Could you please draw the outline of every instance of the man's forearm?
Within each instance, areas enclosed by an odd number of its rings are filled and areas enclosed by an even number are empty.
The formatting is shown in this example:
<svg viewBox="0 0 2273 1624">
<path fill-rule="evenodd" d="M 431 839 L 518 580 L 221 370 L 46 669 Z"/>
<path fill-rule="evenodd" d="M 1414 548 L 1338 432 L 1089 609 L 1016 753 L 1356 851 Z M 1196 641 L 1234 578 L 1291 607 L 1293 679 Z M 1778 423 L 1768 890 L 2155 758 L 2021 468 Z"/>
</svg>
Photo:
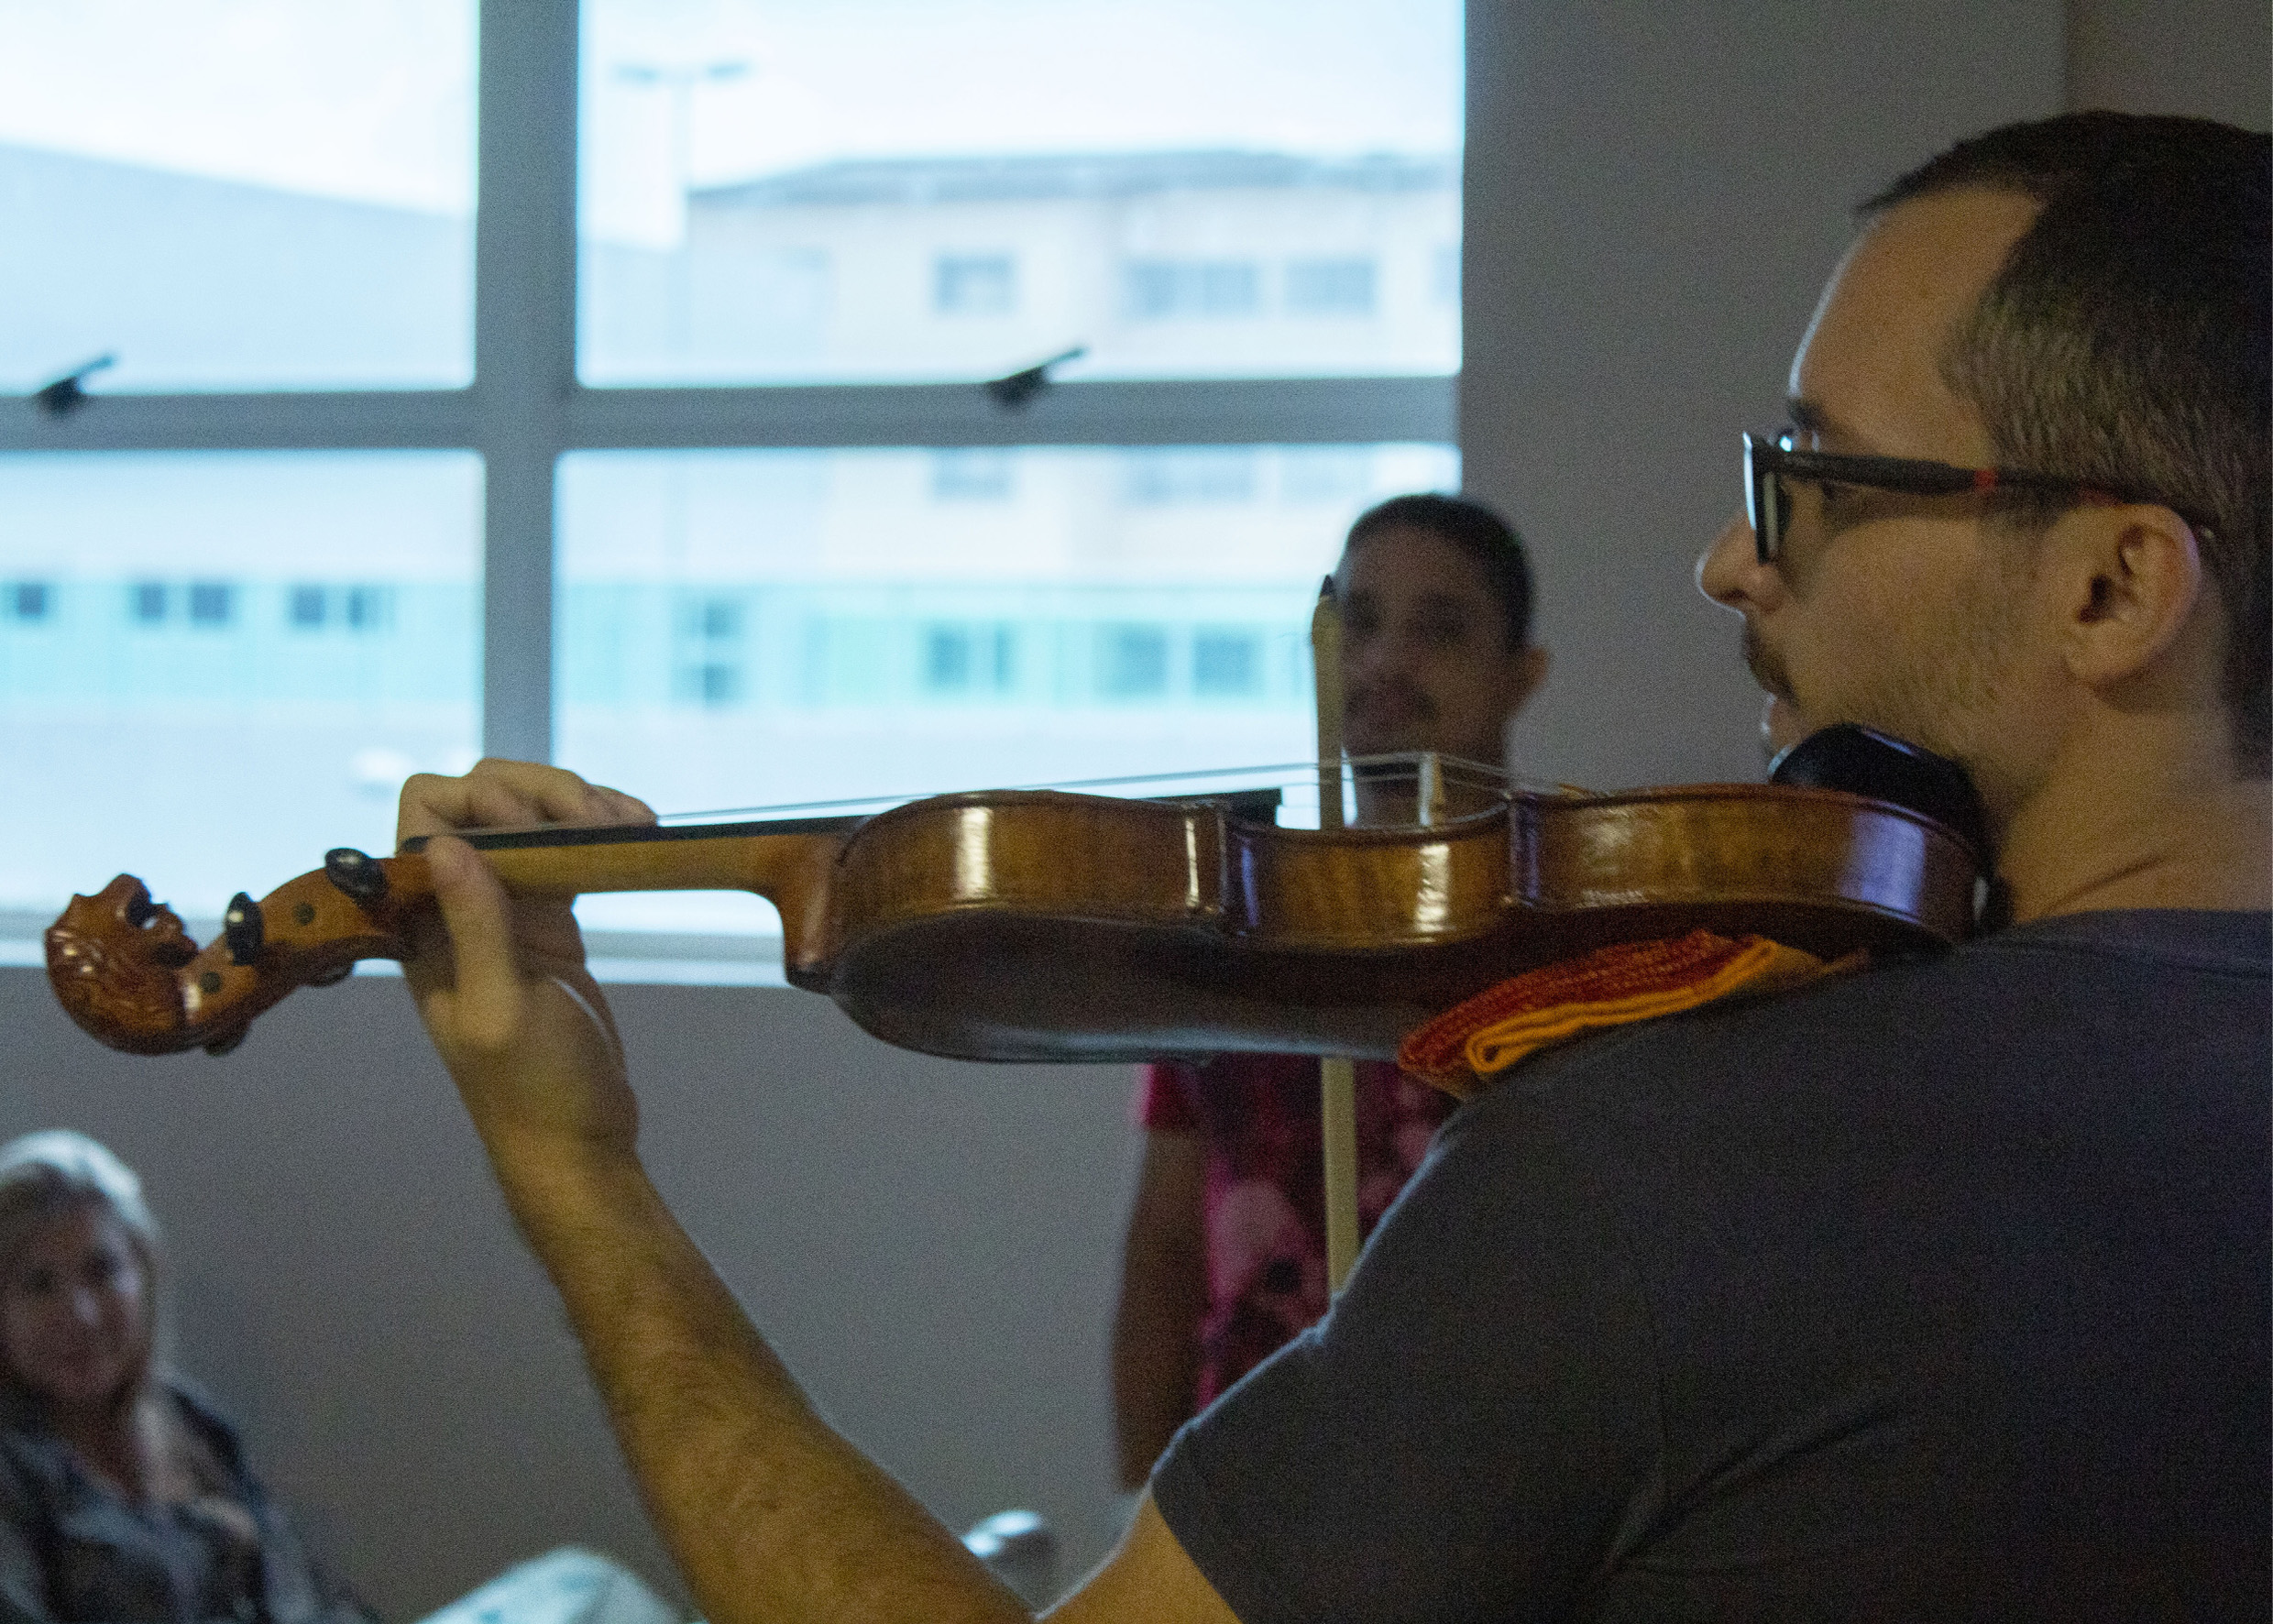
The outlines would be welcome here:
<svg viewBox="0 0 2273 1624">
<path fill-rule="evenodd" d="M 937 1621 L 1027 1619 L 1027 1610 L 899 1485 L 825 1424 L 632 1160 L 571 1166 L 493 1143 L 491 1152 L 517 1223 L 557 1285 L 653 1518 L 711 1624 L 839 1619 Z"/>
</svg>

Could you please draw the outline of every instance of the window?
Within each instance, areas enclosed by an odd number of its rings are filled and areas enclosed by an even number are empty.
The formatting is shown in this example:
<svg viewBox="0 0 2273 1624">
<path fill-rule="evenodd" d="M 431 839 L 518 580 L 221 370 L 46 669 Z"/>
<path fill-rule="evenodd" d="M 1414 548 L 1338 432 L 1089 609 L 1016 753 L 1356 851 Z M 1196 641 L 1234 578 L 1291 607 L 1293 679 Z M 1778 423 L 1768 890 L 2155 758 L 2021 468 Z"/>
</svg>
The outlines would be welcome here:
<svg viewBox="0 0 2273 1624">
<path fill-rule="evenodd" d="M 719 708 L 733 705 L 740 697 L 741 674 L 738 668 L 730 663 L 713 661 L 698 664 L 691 671 L 692 697 L 701 706 L 710 708 Z"/>
<path fill-rule="evenodd" d="M 341 596 L 341 615 L 346 626 L 355 631 L 369 631 L 379 630 L 388 622 L 393 594 L 386 586 L 354 586 L 345 589 Z"/>
<path fill-rule="evenodd" d="M 924 628 L 923 686 L 934 695 L 1005 694 L 1016 686 L 1016 631 L 1009 626 L 934 625 Z"/>
<path fill-rule="evenodd" d="M 188 615 L 192 625 L 203 627 L 220 627 L 227 625 L 231 618 L 235 596 L 233 587 L 228 583 L 212 582 L 197 582 L 190 585 L 187 593 Z"/>
<path fill-rule="evenodd" d="M 1261 685 L 1260 633 L 1248 629 L 1202 628 L 1196 632 L 1193 639 L 1192 678 L 1195 694 L 1212 697 L 1252 695 Z"/>
<path fill-rule="evenodd" d="M 1082 379 L 1444 375 L 1458 366 L 1458 313 L 1430 302 L 1425 274 L 1374 287 L 1381 331 L 1350 321 L 1324 334 L 1279 323 L 1289 258 L 1389 259 L 1459 233 L 1463 11 L 1456 0 L 1339 0 L 1330 16 L 1291 0 L 1162 7 L 1156 0 L 923 0 L 584 1 L 579 123 L 577 377 L 587 385 L 898 383 L 979 380 L 1082 345 Z M 1217 329 L 1252 326 L 1235 350 L 1214 342 Z M 1345 288 L 1314 313 L 1349 315 Z"/>
<path fill-rule="evenodd" d="M 1252 499 L 1256 486 L 1256 457 L 1247 448 L 1181 447 L 1136 450 L 1126 454 L 1124 489 L 1126 502 L 1136 507 L 1244 502 Z"/>
<path fill-rule="evenodd" d="M 1159 627 L 1128 624 L 1108 624 L 1099 628 L 1098 688 L 1101 694 L 1118 699 L 1147 697 L 1163 693 L 1168 686 L 1168 636 Z"/>
<path fill-rule="evenodd" d="M 1285 447 L 1279 458 L 1279 492 L 1282 500 L 1290 505 L 1306 506 L 1333 503 L 1344 504 L 1362 497 L 1373 488 L 1371 458 L 1366 447 L 1336 446 Z"/>
<path fill-rule="evenodd" d="M 412 771 L 460 771 L 478 754 L 481 466 L 468 452 L 22 453 L 0 457 L 0 514 L 44 550 L 54 598 L 104 606 L 104 613 L 75 616 L 32 657 L 0 636 L 0 759 L 68 764 L 69 792 L 0 802 L 0 936 L 45 925 L 67 897 L 123 870 L 139 874 L 202 929 L 240 888 L 258 894 L 311 866 L 308 856 L 342 844 L 383 850 L 390 844 L 395 791 Z M 337 588 L 302 577 L 313 534 L 329 562 L 394 572 L 399 627 L 385 639 L 338 637 Z M 170 762 L 167 816 L 149 816 L 150 763 Z M 218 566 L 212 576 L 168 578 L 192 548 Z M 289 793 L 262 794 L 259 817 L 245 816 L 246 785 L 289 786 Z M 301 617 L 329 609 L 316 627 Z"/>
<path fill-rule="evenodd" d="M 939 313 L 952 315 L 997 315 L 1009 313 L 1016 305 L 1016 285 L 1013 260 L 1006 255 L 939 257 L 934 265 L 934 307 Z"/>
<path fill-rule="evenodd" d="M 931 453 L 931 494 L 936 500 L 946 502 L 994 502 L 1009 500 L 1014 493 L 1013 477 L 1015 465 L 1011 452 L 1000 447 L 945 449 Z"/>
<path fill-rule="evenodd" d="M 0 59 L 0 185 L 11 225 L 0 235 L 0 284 L 10 316 L 0 326 L 0 388 L 27 390 L 100 356 L 113 357 L 98 386 L 128 391 L 461 388 L 472 379 L 475 0 L 391 0 L 386 6 L 308 8 L 299 0 L 178 0 L 156 6 L 104 1 L 11 10 Z"/>
<path fill-rule="evenodd" d="M 36 622 L 45 620 L 50 612 L 50 587 L 45 582 L 19 581 L 6 586 L 5 598 L 10 619 L 21 622 Z"/>
<path fill-rule="evenodd" d="M 1367 500 L 1456 482 L 1449 450 L 1457 309 L 1404 308 L 1392 264 L 1459 231 L 1461 8 L 1448 0 L 1348 0 L 1347 27 L 1319 30 L 1293 0 L 1232 0 L 1183 13 L 1133 0 L 1060 7 L 983 0 L 801 5 L 776 0 L 310 7 L 295 0 L 89 0 L 0 51 L 0 285 L 27 319 L 0 324 L 0 757 L 62 761 L 97 738 L 121 762 L 162 747 L 194 763 L 166 831 L 82 815 L 82 799 L 144 806 L 122 783 L 1 808 L 0 943 L 29 943 L 66 894 L 128 866 L 203 923 L 238 888 L 259 894 L 332 844 L 385 845 L 400 779 L 492 753 L 555 760 L 672 807 L 725 806 L 1287 760 L 1308 748 L 1306 618 L 1318 574 Z M 1078 412 L 1034 446 L 975 384 L 1080 346 Z M 1291 263 L 1371 259 L 1373 320 L 1288 321 Z M 21 396 L 107 352 L 89 388 L 141 394 L 134 411 L 40 419 Z M 240 821 L 222 781 L 290 761 L 289 812 Z M 666 930 L 712 917 L 681 898 L 610 900 L 615 927 Z M 1111 80 L 1033 94 L 1036 55 L 1115 63 Z M 476 202 L 514 224 L 482 239 L 483 373 L 474 381 Z M 1308 379 L 1221 403 L 1220 378 Z M 1158 445 L 1161 424 L 1191 424 L 1191 445 Z"/>
<path fill-rule="evenodd" d="M 1375 313 L 1376 267 L 1372 258 L 1294 259 L 1286 268 L 1285 306 L 1290 314 L 1308 316 L 1369 316 Z"/>
<path fill-rule="evenodd" d="M 1251 261 L 1169 261 L 1137 260 L 1123 269 L 1127 315 L 1137 321 L 1180 318 L 1223 318 L 1255 315 L 1260 308 L 1260 269 Z"/>
<path fill-rule="evenodd" d="M 939 453 L 910 447 L 574 452 L 560 467 L 555 680 L 561 759 L 599 781 L 628 786 L 664 807 L 724 807 L 1104 777 L 1301 759 L 1313 738 L 1306 629 L 1319 583 L 1356 513 L 1386 495 L 1456 486 L 1457 466 L 1444 446 L 1391 443 L 1374 446 L 969 447 L 1007 470 L 1007 499 L 943 513 L 929 493 Z M 1169 470 L 1192 453 L 1210 479 L 1226 465 L 1259 497 L 1273 466 L 1322 459 L 1363 477 L 1334 500 L 1292 509 L 1257 501 L 1131 506 L 1122 499 L 1130 460 Z M 731 705 L 708 710 L 693 675 L 675 687 L 669 673 L 730 659 L 741 674 Z M 736 639 L 707 637 L 701 605 L 726 599 L 740 609 Z"/>
<path fill-rule="evenodd" d="M 724 640 L 737 638 L 741 632 L 741 605 L 735 599 L 725 598 L 709 598 L 701 601 L 697 611 L 697 625 L 700 637 L 712 640 Z"/>
</svg>

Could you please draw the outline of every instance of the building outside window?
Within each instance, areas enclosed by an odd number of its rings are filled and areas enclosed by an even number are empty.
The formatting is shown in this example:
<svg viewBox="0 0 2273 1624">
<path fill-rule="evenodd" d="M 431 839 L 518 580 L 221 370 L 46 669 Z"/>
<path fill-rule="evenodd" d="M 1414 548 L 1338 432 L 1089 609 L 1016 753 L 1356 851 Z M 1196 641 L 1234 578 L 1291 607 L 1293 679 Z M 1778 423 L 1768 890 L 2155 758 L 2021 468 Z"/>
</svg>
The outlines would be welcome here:
<svg viewBox="0 0 2273 1624">
<path fill-rule="evenodd" d="M 1100 693 L 1115 699 L 1137 699 L 1163 694 L 1169 686 L 1169 637 L 1164 628 L 1138 624 L 1111 623 L 1099 627 L 1098 686 Z"/>
<path fill-rule="evenodd" d="M 195 582 L 189 586 L 187 593 L 188 617 L 192 625 L 203 627 L 219 627 L 227 625 L 231 620 L 235 595 L 233 587 L 228 583 L 212 582 Z"/>
<path fill-rule="evenodd" d="M 1285 300 L 1290 314 L 1319 316 L 1369 316 L 1375 312 L 1376 268 L 1370 258 L 1294 259 L 1286 266 Z"/>
<path fill-rule="evenodd" d="M 1261 685 L 1261 636 L 1257 631 L 1244 628 L 1202 627 L 1193 637 L 1192 679 L 1195 694 L 1211 697 L 1246 696 L 1254 693 Z"/>
<path fill-rule="evenodd" d="M 125 783 L 88 792 L 117 816 L 72 819 L 28 796 L 1 817 L 0 941 L 29 942 L 67 894 L 133 865 L 198 922 L 341 844 L 384 846 L 401 778 L 495 753 L 551 758 L 671 808 L 1015 783 L 1290 759 L 1306 748 L 1308 603 L 1354 512 L 1388 494 L 1457 484 L 1448 440 L 1459 317 L 1433 296 L 1428 255 L 1459 228 L 1460 6 L 1435 0 L 1345 0 L 1334 29 L 1288 0 L 1231 0 L 1184 17 L 1131 0 L 1064 8 L 939 0 L 880 28 L 870 0 L 818 8 L 749 0 L 670 13 L 639 0 L 586 0 L 581 8 L 410 0 L 378 8 L 307 8 L 297 0 L 178 0 L 122 34 L 105 4 L 63 9 L 0 54 L 0 188 L 24 229 L 0 235 L 1 391 L 19 398 L 96 354 L 120 357 L 89 387 L 143 398 L 135 413 L 0 411 L 0 623 L 50 625 L 36 661 L 0 638 L 0 750 L 27 775 L 82 783 L 85 741 L 128 763 L 145 734 L 192 763 L 288 763 L 297 793 L 270 824 L 151 827 Z M 1079 429 L 1037 446 L 975 385 L 1078 346 Z M 587 912 L 606 929 L 708 929 L 699 908 L 620 897 Z M 1020 61 L 1093 59 L 1115 39 L 1112 81 L 1038 99 Z M 1301 380 L 1224 415 L 1205 390 L 1238 379 Z M 478 347 L 475 312 L 520 336 Z M 185 807 L 225 805 L 185 780 Z M 1285 135 L 1331 126 L 1332 148 Z"/>
<path fill-rule="evenodd" d="M 948 502 L 999 502 L 1011 499 L 1015 490 L 1016 458 L 1008 449 L 994 447 L 938 449 L 930 454 L 930 491 L 934 499 Z"/>
<path fill-rule="evenodd" d="M 1133 260 L 1124 268 L 1126 305 L 1131 319 L 1227 318 L 1253 315 L 1260 310 L 1260 268 L 1253 262 L 1230 260 L 1174 261 Z"/>
<path fill-rule="evenodd" d="M 1008 255 L 942 255 L 935 261 L 933 307 L 943 315 L 1002 315 L 1014 311 L 1016 292 L 1014 262 Z"/>
</svg>

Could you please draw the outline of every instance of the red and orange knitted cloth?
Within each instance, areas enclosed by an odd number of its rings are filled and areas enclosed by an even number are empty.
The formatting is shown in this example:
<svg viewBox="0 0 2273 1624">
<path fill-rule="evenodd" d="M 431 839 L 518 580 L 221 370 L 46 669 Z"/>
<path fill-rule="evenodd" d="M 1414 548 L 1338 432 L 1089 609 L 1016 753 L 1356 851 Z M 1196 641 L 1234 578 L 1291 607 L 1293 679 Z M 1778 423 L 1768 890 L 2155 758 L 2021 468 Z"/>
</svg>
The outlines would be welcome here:
<svg viewBox="0 0 2273 1624">
<path fill-rule="evenodd" d="M 1465 1100 L 1487 1079 L 1543 1048 L 1591 1031 L 1669 1015 L 1736 993 L 1782 991 L 1860 964 L 1860 954 L 1828 964 L 1815 955 L 1752 935 L 1733 939 L 1701 929 L 1681 938 L 1621 944 L 1513 977 L 1466 1001 L 1409 1034 L 1399 1050 L 1399 1065 L 1409 1074 Z"/>
</svg>

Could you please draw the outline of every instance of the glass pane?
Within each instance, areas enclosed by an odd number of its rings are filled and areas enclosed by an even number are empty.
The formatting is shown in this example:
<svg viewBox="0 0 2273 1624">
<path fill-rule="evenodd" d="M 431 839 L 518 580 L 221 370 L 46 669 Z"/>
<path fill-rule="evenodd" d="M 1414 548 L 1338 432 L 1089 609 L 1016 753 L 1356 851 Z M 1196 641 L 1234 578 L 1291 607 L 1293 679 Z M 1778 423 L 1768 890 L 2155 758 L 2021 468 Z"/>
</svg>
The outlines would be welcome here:
<svg viewBox="0 0 2273 1624">
<path fill-rule="evenodd" d="M 396 790 L 412 770 L 460 770 L 475 757 L 478 732 L 481 464 L 460 453 L 17 455 L 0 458 L 0 757 L 16 791 L 0 801 L 0 937 L 35 937 L 72 892 L 91 893 L 121 871 L 137 874 L 188 919 L 212 922 L 240 888 L 258 895 L 317 864 L 332 846 L 391 850 Z"/>
<path fill-rule="evenodd" d="M 390 0 L 387 5 L 307 5 L 306 0 L 0 0 L 0 390 L 27 390 L 104 354 L 116 357 L 101 387 L 143 390 L 464 386 L 471 377 L 475 0 Z"/>
<path fill-rule="evenodd" d="M 1063 378 L 1442 374 L 1457 369 L 1463 44 L 1460 0 L 588 0 L 584 10 L 581 374 L 591 384 L 983 379 L 1083 346 Z"/>
<path fill-rule="evenodd" d="M 1392 493 L 1455 487 L 1458 464 L 1448 445 L 1376 445 L 587 453 L 563 460 L 556 636 L 559 760 L 582 774 L 635 793 L 666 813 L 1119 777 L 1308 760 L 1315 750 L 1307 626 L 1319 585 L 1356 512 Z M 587 898 L 585 916 L 615 927 L 706 931 L 755 930 L 765 922 L 742 899 Z"/>
</svg>

